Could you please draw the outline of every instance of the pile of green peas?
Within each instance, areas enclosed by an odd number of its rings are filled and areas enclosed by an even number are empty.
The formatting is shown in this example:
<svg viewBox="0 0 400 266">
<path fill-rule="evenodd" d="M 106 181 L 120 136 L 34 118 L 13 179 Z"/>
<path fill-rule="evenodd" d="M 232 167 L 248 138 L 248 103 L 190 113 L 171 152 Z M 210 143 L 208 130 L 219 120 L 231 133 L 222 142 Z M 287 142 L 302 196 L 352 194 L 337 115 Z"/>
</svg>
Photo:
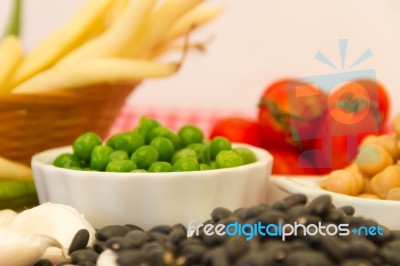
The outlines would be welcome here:
<svg viewBox="0 0 400 266">
<path fill-rule="evenodd" d="M 73 143 L 73 153 L 65 153 L 58 156 L 53 163 L 57 167 L 79 170 L 114 172 L 168 172 L 195 171 L 236 167 L 257 161 L 255 154 L 249 149 L 245 147 L 232 148 L 231 142 L 223 137 L 216 137 L 211 140 L 206 140 L 202 131 L 194 125 L 183 125 L 176 134 L 170 129 L 160 124 L 157 120 L 142 116 L 139 121 L 137 127 L 132 130 L 113 135 L 104 145 L 99 136 L 91 132 L 80 135 Z"/>
</svg>

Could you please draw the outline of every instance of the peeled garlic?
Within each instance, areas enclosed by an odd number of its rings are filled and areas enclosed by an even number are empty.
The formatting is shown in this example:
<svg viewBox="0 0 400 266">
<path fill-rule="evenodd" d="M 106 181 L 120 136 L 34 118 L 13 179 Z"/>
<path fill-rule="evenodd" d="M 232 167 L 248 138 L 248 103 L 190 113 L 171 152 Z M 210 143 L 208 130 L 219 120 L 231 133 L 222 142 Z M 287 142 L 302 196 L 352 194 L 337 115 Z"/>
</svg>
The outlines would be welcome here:
<svg viewBox="0 0 400 266">
<path fill-rule="evenodd" d="M 3 209 L 5 210 L 0 210 L 0 228 L 9 226 L 9 225 L 17 215 L 18 214 L 14 211 L 9 209 Z"/>
<path fill-rule="evenodd" d="M 89 245 L 93 242 L 94 238 L 95 230 L 84 218 L 77 210 L 66 205 L 49 203 L 45 203 L 38 206 L 24 211 L 16 216 L 11 223 L 8 228 L 15 231 L 26 234 L 36 234 L 48 236 L 54 238 L 61 244 L 64 249 L 68 249 L 76 233 L 81 229 L 88 229 L 90 236 Z M 56 260 L 60 259 L 62 255 L 60 249 L 49 248 L 44 256 L 44 257 L 52 260 Z"/>
<path fill-rule="evenodd" d="M 48 247 L 55 247 L 62 248 L 61 244 L 53 238 L 47 236 L 30 234 L 24 234 L 8 229 L 4 228 L 0 228 L 0 265 L 5 266 L 23 266 L 32 265 L 40 259 L 46 251 Z"/>
</svg>

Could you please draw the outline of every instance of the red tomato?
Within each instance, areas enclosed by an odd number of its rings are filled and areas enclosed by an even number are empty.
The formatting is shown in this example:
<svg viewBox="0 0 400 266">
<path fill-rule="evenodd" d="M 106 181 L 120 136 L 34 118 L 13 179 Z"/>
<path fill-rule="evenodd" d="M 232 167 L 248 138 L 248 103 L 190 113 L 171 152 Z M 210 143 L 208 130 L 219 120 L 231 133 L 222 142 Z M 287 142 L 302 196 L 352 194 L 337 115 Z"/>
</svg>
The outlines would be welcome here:
<svg viewBox="0 0 400 266">
<path fill-rule="evenodd" d="M 268 152 L 270 152 L 274 158 L 272 170 L 272 174 L 281 175 L 313 175 L 317 174 L 311 162 L 302 156 L 298 153 L 292 151 L 275 149 L 268 149 Z"/>
<path fill-rule="evenodd" d="M 233 142 L 239 142 L 249 144 L 255 146 L 261 147 L 261 142 L 260 127 L 256 120 L 253 120 L 248 118 L 238 117 L 231 117 L 220 120 L 216 123 L 213 128 L 210 135 L 210 139 L 211 139 L 217 136 L 222 136 L 228 139 Z"/>
<path fill-rule="evenodd" d="M 316 87 L 296 80 L 287 79 L 279 81 L 266 88 L 262 96 L 259 106 L 259 122 L 261 127 L 263 144 L 265 148 L 274 148 L 294 150 L 298 150 L 301 146 L 305 144 L 302 140 L 312 138 L 315 133 L 316 124 L 326 108 L 326 95 Z"/>
<path fill-rule="evenodd" d="M 357 154 L 359 145 L 364 137 L 368 135 L 382 133 L 384 128 L 382 123 L 381 110 L 377 110 L 368 91 L 363 89 L 362 85 L 355 83 L 349 83 L 330 94 L 328 100 L 328 108 L 326 112 L 325 117 L 321 124 L 318 132 L 319 140 L 315 142 L 316 146 L 313 156 L 315 165 L 319 170 L 320 173 L 326 173 L 336 169 L 340 169 L 351 163 Z"/>
</svg>

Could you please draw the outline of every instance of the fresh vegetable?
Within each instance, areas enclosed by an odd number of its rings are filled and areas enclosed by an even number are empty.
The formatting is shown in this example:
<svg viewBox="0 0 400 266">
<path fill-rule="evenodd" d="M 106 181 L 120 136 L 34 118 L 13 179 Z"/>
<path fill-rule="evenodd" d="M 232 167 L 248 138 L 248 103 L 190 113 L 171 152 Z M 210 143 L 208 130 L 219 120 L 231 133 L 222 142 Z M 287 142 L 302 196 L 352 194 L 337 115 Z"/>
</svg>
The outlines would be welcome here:
<svg viewBox="0 0 400 266">
<path fill-rule="evenodd" d="M 290 151 L 292 150 L 274 149 L 268 149 L 268 153 L 269 151 L 273 157 L 272 174 L 281 175 L 313 175 L 317 174 L 316 170 L 310 160 L 301 156 L 300 157 L 300 152 Z"/>
<path fill-rule="evenodd" d="M 92 131 L 78 136 L 73 145 L 73 153 L 60 154 L 53 162 L 54 166 L 76 170 L 84 170 L 114 172 L 160 172 L 183 171 L 194 171 L 233 167 L 249 164 L 257 161 L 257 157 L 250 149 L 243 147 L 232 148 L 232 143 L 224 137 L 216 137 L 209 141 L 204 138 L 204 133 L 197 127 L 193 125 L 183 125 L 176 134 L 169 128 L 162 126 L 157 120 L 141 117 L 137 126 L 132 130 L 116 134 L 108 139 L 105 145 L 101 139 Z"/>
<path fill-rule="evenodd" d="M 210 139 L 219 136 L 224 137 L 228 139 L 232 142 L 244 143 L 259 147 L 262 147 L 261 133 L 260 126 L 257 121 L 249 118 L 239 117 L 228 117 L 220 120 L 215 123 L 211 131 L 210 135 Z"/>
<path fill-rule="evenodd" d="M 25 165 L 21 164 L 22 163 L 15 162 L 2 157 L 0 157 L 0 167 L 1 171 L 0 176 L 0 180 L 12 180 L 29 181 L 33 181 L 33 178 L 31 169 Z"/>
<path fill-rule="evenodd" d="M 308 150 L 312 144 L 306 144 L 303 140 L 315 139 L 318 135 L 315 135 L 316 129 L 320 123 L 320 120 L 326 108 L 326 97 L 325 93 L 312 85 L 292 79 L 285 79 L 274 83 L 266 88 L 259 103 L 259 112 L 258 121 L 261 127 L 261 135 L 264 147 L 293 150 L 297 150 L 301 149 Z"/>
</svg>

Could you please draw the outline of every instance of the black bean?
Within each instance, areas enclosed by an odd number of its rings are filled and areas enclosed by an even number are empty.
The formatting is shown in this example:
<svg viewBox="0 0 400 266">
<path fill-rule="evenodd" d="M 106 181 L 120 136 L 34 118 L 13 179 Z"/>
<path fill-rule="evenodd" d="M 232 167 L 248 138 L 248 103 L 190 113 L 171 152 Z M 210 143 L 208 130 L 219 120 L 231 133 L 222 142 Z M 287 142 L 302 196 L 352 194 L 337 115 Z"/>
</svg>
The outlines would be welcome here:
<svg viewBox="0 0 400 266">
<path fill-rule="evenodd" d="M 307 243 L 299 239 L 296 239 L 294 240 L 290 242 L 289 241 L 290 245 L 290 246 L 292 250 L 302 250 L 309 249 L 309 247 Z"/>
<path fill-rule="evenodd" d="M 75 251 L 70 254 L 71 258 L 71 261 L 76 264 L 81 261 L 90 261 L 94 263 L 96 263 L 97 259 L 99 255 L 94 251 L 90 249 L 86 249 L 84 250 L 79 250 Z"/>
<path fill-rule="evenodd" d="M 347 206 L 343 206 L 337 209 L 344 211 L 345 214 L 349 216 L 350 216 L 354 215 L 355 211 L 355 208 L 352 206 L 351 206 L 345 205 Z"/>
<path fill-rule="evenodd" d="M 370 241 L 356 240 L 350 243 L 347 249 L 347 256 L 351 258 L 363 258 L 367 259 L 372 257 L 378 251 L 376 246 L 372 243 Z"/>
<path fill-rule="evenodd" d="M 293 194 L 283 199 L 283 203 L 289 208 L 291 208 L 298 205 L 302 205 L 306 204 L 307 200 L 307 196 L 303 194 Z"/>
<path fill-rule="evenodd" d="M 203 244 L 201 240 L 194 238 L 188 238 L 180 242 L 179 247 L 182 248 L 186 246 L 194 245 L 198 245 L 203 246 Z"/>
<path fill-rule="evenodd" d="M 93 250 L 97 253 L 99 254 L 105 250 L 104 241 L 100 241 L 96 240 L 95 241 L 92 246 Z"/>
<path fill-rule="evenodd" d="M 117 237 L 113 237 L 104 242 L 104 246 L 115 251 L 118 251 L 126 249 L 134 248 L 136 247 L 136 243 L 133 240 L 126 238 L 118 236 Z"/>
<path fill-rule="evenodd" d="M 148 257 L 147 257 L 145 252 L 138 250 L 125 250 L 119 253 L 118 252 L 118 257 L 116 261 L 119 266 L 128 266 L 139 265 L 143 266 L 150 265 Z"/>
<path fill-rule="evenodd" d="M 165 225 L 159 225 L 157 226 L 156 226 L 150 229 L 150 232 L 155 232 L 167 235 L 168 234 L 169 234 L 171 230 L 171 226 Z"/>
<path fill-rule="evenodd" d="M 277 242 L 273 244 L 266 245 L 266 248 L 264 252 L 264 257 L 266 261 L 273 262 L 280 262 L 285 260 L 290 252 L 290 246 L 282 242 Z"/>
<path fill-rule="evenodd" d="M 133 231 L 131 231 L 126 234 L 125 237 L 125 238 L 129 239 L 133 241 L 136 248 L 138 248 L 140 247 L 149 240 L 149 235 L 145 232 L 137 230 Z"/>
<path fill-rule="evenodd" d="M 260 214 L 265 212 L 262 208 L 258 207 L 250 207 L 243 212 L 239 218 L 243 220 L 248 220 L 254 218 L 255 218 L 260 215 Z"/>
<path fill-rule="evenodd" d="M 286 214 L 280 211 L 272 211 L 272 210 L 270 211 L 261 213 L 257 218 L 261 223 L 262 225 L 266 226 L 269 224 L 276 224 L 280 222 L 284 222 L 286 219 L 287 221 Z"/>
<path fill-rule="evenodd" d="M 185 261 L 185 265 L 190 265 L 196 263 L 200 263 L 202 260 L 203 256 L 206 252 L 207 250 L 204 246 L 196 245 L 191 245 L 183 247 L 182 246 L 181 252 L 181 256 L 184 261 Z"/>
<path fill-rule="evenodd" d="M 299 224 L 307 225 L 314 224 L 318 224 L 322 220 L 317 216 L 309 214 L 309 215 L 300 216 L 293 222 L 297 222 Z"/>
<path fill-rule="evenodd" d="M 46 259 L 41 259 L 35 263 L 34 266 L 52 266 L 52 262 Z"/>
<path fill-rule="evenodd" d="M 218 207 L 213 210 L 211 214 L 211 217 L 214 222 L 218 222 L 223 219 L 225 219 L 231 216 L 232 214 L 232 213 L 229 209 L 221 207 Z"/>
<path fill-rule="evenodd" d="M 86 229 L 80 229 L 75 235 L 72 241 L 68 250 L 68 254 L 70 254 L 74 251 L 81 249 L 85 249 L 87 246 L 89 241 L 90 235 L 89 231 Z"/>
<path fill-rule="evenodd" d="M 282 201 L 278 201 L 274 202 L 271 206 L 271 210 L 278 211 L 283 211 L 283 212 L 287 210 L 288 208 L 288 206 Z"/>
<path fill-rule="evenodd" d="M 343 210 L 337 209 L 332 209 L 328 214 L 325 220 L 328 222 L 331 222 L 337 224 L 345 223 L 345 217 L 346 215 Z"/>
<path fill-rule="evenodd" d="M 178 229 L 185 233 L 187 236 L 188 231 L 186 227 L 187 226 L 182 225 L 184 224 L 179 223 L 174 225 L 173 225 L 171 229 L 172 232 L 172 230 L 176 230 Z"/>
<path fill-rule="evenodd" d="M 140 227 L 132 224 L 126 224 L 123 226 L 127 227 L 130 231 L 138 230 L 141 231 L 145 231 Z"/>
<path fill-rule="evenodd" d="M 204 256 L 202 261 L 202 265 L 210 265 L 227 266 L 231 265 L 227 257 L 224 249 L 222 248 L 224 247 L 217 247 Z"/>
<path fill-rule="evenodd" d="M 367 260 L 361 259 L 349 259 L 342 262 L 341 262 L 340 266 L 372 266 L 375 265 L 371 262 Z"/>
<path fill-rule="evenodd" d="M 337 263 L 343 260 L 346 256 L 347 245 L 340 238 L 336 236 L 324 236 L 326 237 L 321 237 L 320 246 L 321 250 L 333 261 Z"/>
<path fill-rule="evenodd" d="M 154 241 L 159 243 L 163 243 L 167 241 L 168 239 L 168 235 L 162 233 L 156 232 L 150 232 L 149 235 L 149 237 L 148 241 Z"/>
<path fill-rule="evenodd" d="M 285 261 L 285 265 L 288 266 L 319 266 L 323 265 L 326 266 L 330 266 L 334 264 L 323 254 L 316 251 L 294 251 L 288 255 Z"/>
<path fill-rule="evenodd" d="M 239 208 L 237 209 L 232 212 L 232 216 L 239 218 L 241 215 L 241 213 L 245 211 L 245 208 Z"/>
<path fill-rule="evenodd" d="M 273 265 L 270 263 L 266 262 L 266 260 L 263 254 L 256 252 L 252 252 L 247 254 L 238 260 L 238 262 L 234 265 L 241 266 L 258 266 Z"/>
<path fill-rule="evenodd" d="M 187 235 L 187 232 L 182 230 L 178 228 L 177 229 L 173 229 L 170 233 L 168 237 L 168 240 L 174 244 L 174 245 L 178 245 L 182 240 L 186 239 Z"/>
<path fill-rule="evenodd" d="M 327 195 L 321 195 L 313 200 L 309 205 L 310 210 L 311 214 L 317 215 L 318 216 L 322 218 L 324 218 L 328 215 L 329 211 L 333 208 L 331 196 Z"/>
<path fill-rule="evenodd" d="M 146 254 L 151 252 L 161 250 L 165 250 L 164 246 L 162 244 L 155 242 L 149 242 L 145 244 L 144 244 L 142 248 L 142 251 L 146 253 Z"/>
<path fill-rule="evenodd" d="M 378 233 L 374 235 L 372 235 L 372 234 L 368 236 L 369 239 L 378 245 L 382 246 L 383 245 L 389 241 L 394 239 L 394 236 L 388 228 L 384 226 L 380 225 L 379 224 L 379 228 L 377 225 L 377 230 L 379 230 L 380 234 Z"/>
<path fill-rule="evenodd" d="M 297 220 L 297 218 L 298 218 L 302 216 L 309 215 L 310 213 L 310 209 L 306 207 L 301 205 L 298 205 L 293 207 L 286 212 L 286 217 L 288 222 L 291 223 Z"/>
<path fill-rule="evenodd" d="M 391 241 L 387 243 L 386 242 L 385 248 L 396 251 L 396 250 L 400 252 L 400 240 L 398 239 Z"/>
<path fill-rule="evenodd" d="M 224 246 L 227 255 L 229 260 L 232 262 L 236 261 L 238 258 L 242 256 L 248 251 L 249 247 L 248 242 L 242 237 L 237 236 L 233 236 L 233 237 L 228 238 Z"/>
<path fill-rule="evenodd" d="M 124 236 L 129 232 L 129 228 L 125 226 L 121 225 L 108 225 L 110 226 L 106 226 L 98 230 L 95 234 L 96 239 L 102 241 L 108 240 L 110 238 L 116 236 Z"/>
<path fill-rule="evenodd" d="M 381 257 L 382 257 L 384 262 L 390 265 L 400 265 L 400 252 L 395 250 L 387 249 L 389 248 L 384 247 L 381 252 Z"/>
</svg>

